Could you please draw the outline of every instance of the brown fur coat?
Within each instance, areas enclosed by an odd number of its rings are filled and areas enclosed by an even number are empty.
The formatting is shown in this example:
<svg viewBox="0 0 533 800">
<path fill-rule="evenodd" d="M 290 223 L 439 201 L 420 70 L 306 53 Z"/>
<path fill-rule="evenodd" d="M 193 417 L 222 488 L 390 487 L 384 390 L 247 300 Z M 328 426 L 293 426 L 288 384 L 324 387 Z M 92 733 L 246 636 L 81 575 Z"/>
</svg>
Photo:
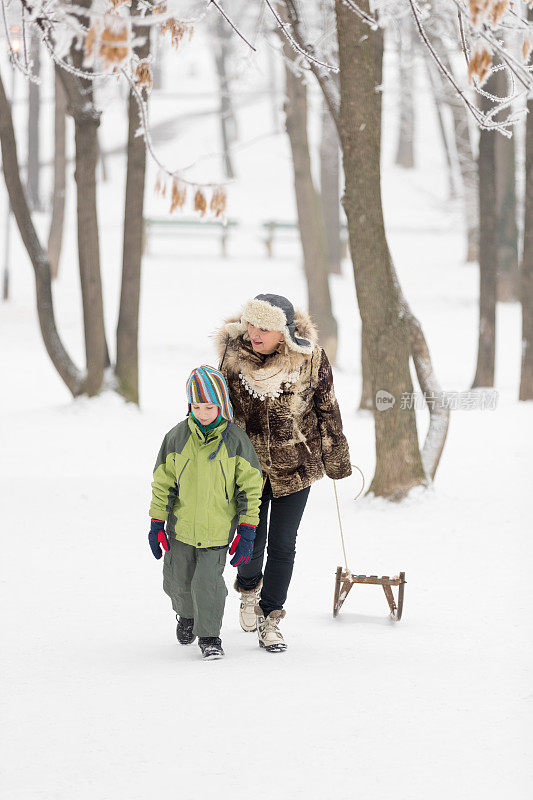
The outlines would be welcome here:
<svg viewBox="0 0 533 800">
<path fill-rule="evenodd" d="M 324 350 L 317 345 L 317 331 L 307 314 L 295 311 L 296 335 L 312 341 L 313 353 L 307 355 L 291 350 L 284 341 L 273 354 L 266 356 L 254 352 L 247 333 L 243 334 L 238 316 L 228 320 L 216 334 L 216 343 L 220 369 L 226 378 L 234 411 L 234 421 L 246 431 L 255 449 L 265 478 L 269 477 L 274 497 L 290 494 L 307 487 L 326 473 L 330 478 L 339 479 L 351 474 L 348 445 L 342 430 L 341 416 L 334 392 L 331 366 Z"/>
</svg>

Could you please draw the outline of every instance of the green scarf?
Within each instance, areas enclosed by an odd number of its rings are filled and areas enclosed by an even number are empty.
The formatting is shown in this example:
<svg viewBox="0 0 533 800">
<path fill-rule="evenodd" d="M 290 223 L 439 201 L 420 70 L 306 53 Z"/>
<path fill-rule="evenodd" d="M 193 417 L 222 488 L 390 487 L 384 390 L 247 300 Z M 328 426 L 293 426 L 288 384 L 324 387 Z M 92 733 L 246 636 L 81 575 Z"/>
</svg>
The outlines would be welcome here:
<svg viewBox="0 0 533 800">
<path fill-rule="evenodd" d="M 220 410 L 217 419 L 213 422 L 207 425 L 202 424 L 195 416 L 191 408 L 191 414 L 196 424 L 203 434 L 206 435 L 210 431 L 218 426 L 222 420 L 222 414 Z"/>
</svg>

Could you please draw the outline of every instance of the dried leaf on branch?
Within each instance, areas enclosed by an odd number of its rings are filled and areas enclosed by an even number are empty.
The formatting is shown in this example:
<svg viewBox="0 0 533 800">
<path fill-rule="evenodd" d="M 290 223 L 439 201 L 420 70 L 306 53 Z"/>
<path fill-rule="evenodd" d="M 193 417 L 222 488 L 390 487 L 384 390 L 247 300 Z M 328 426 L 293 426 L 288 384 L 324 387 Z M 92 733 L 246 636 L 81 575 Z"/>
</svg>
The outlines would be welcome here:
<svg viewBox="0 0 533 800">
<path fill-rule="evenodd" d="M 477 79 L 477 83 L 480 88 L 490 75 L 490 70 L 492 62 L 492 55 L 483 44 L 478 44 L 472 53 L 468 68 L 469 81 L 473 82 L 475 77 Z"/>
<path fill-rule="evenodd" d="M 152 77 L 152 71 L 148 60 L 143 60 L 137 63 L 134 73 L 134 79 L 136 84 L 139 89 L 145 88 L 149 92 L 151 91 L 153 82 Z"/>
<path fill-rule="evenodd" d="M 127 21 L 113 15 L 106 15 L 104 20 L 94 20 L 86 36 L 84 50 L 86 64 L 99 62 L 105 67 L 120 65 L 130 57 L 131 49 L 131 41 L 130 28 Z"/>
<path fill-rule="evenodd" d="M 177 208 L 182 209 L 186 200 L 187 192 L 186 186 L 180 183 L 178 179 L 174 179 L 172 184 L 171 199 L 170 213 L 174 212 Z"/>
<path fill-rule="evenodd" d="M 197 189 L 194 199 L 194 210 L 199 212 L 201 217 L 205 215 L 207 208 L 207 204 L 205 195 L 201 189 Z"/>
<path fill-rule="evenodd" d="M 225 213 L 227 201 L 227 197 L 225 192 L 222 188 L 218 187 L 214 190 L 211 200 L 210 205 L 210 210 L 215 216 L 215 218 L 223 217 Z"/>
</svg>

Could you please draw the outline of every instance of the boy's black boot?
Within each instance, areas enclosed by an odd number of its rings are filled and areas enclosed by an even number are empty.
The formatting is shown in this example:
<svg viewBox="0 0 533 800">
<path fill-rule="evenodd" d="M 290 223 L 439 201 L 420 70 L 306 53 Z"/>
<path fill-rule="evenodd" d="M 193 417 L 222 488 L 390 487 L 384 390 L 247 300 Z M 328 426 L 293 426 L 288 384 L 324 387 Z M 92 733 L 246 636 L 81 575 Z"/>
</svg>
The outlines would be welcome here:
<svg viewBox="0 0 533 800">
<path fill-rule="evenodd" d="M 176 629 L 176 633 L 178 641 L 181 645 L 187 645 L 191 644 L 195 641 L 196 637 L 193 632 L 194 619 L 185 618 L 177 616 L 178 623 Z"/>
<path fill-rule="evenodd" d="M 198 642 L 204 660 L 213 660 L 222 658 L 225 654 L 222 648 L 220 637 L 199 637 Z"/>
</svg>

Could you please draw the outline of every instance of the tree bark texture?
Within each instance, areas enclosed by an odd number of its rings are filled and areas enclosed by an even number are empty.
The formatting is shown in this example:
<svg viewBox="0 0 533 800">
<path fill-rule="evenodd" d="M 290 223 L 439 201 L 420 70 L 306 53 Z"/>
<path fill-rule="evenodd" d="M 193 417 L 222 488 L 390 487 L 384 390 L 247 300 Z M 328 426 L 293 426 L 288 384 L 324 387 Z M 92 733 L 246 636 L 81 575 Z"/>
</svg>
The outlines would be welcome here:
<svg viewBox="0 0 533 800">
<path fill-rule="evenodd" d="M 320 171 L 321 185 L 320 198 L 324 225 L 326 254 L 329 272 L 336 274 L 341 274 L 342 243 L 341 238 L 341 210 L 339 180 L 339 145 L 336 125 L 324 100 L 323 100 L 321 120 L 322 124 L 320 147 Z"/>
<path fill-rule="evenodd" d="M 28 85 L 28 145 L 27 178 L 28 199 L 33 209 L 42 209 L 40 186 L 40 86 L 41 85 L 29 80 Z M 31 40 L 31 59 L 33 63 L 33 73 L 38 77 L 40 73 L 40 39 L 35 33 Z"/>
<path fill-rule="evenodd" d="M 509 139 L 499 134 L 495 139 L 496 189 L 497 219 L 497 263 L 498 267 L 497 288 L 497 300 L 504 302 L 513 302 L 519 298 L 518 234 L 517 221 L 516 182 L 515 153 L 515 136 Z M 495 74 L 497 95 L 504 97 L 508 95 L 511 90 L 507 85 L 505 72 L 501 71 Z"/>
<path fill-rule="evenodd" d="M 479 321 L 477 367 L 472 387 L 493 387 L 495 366 L 496 303 L 497 265 L 497 220 L 496 197 L 496 164 L 495 157 L 497 132 L 488 130 L 480 130 L 478 165 L 479 181 L 480 233 L 479 284 Z M 486 91 L 494 95 L 495 89 L 493 77 L 487 82 Z M 482 108 L 486 113 L 492 105 L 486 98 L 482 98 Z"/>
<path fill-rule="evenodd" d="M 365 329 L 363 324 L 361 327 L 361 373 L 362 377 L 361 392 L 359 407 L 360 410 L 375 410 L 372 382 L 372 365 L 369 357 L 368 350 L 365 344 Z M 376 87 L 380 87 L 377 93 L 378 113 L 378 121 L 377 126 L 381 134 L 382 124 L 383 76 L 384 36 L 384 29 L 378 28 L 374 33 L 374 61 L 375 81 Z"/>
<path fill-rule="evenodd" d="M 347 217 L 358 301 L 365 333 L 365 341 L 372 370 L 373 397 L 382 390 L 394 399 L 384 410 L 374 410 L 376 440 L 376 468 L 369 492 L 400 500 L 412 487 L 427 482 L 419 451 L 414 408 L 401 408 L 402 395 L 414 392 L 409 369 L 410 341 L 406 318 L 401 307 L 385 233 L 381 201 L 379 105 L 375 89 L 374 33 L 339 0 L 335 0 L 339 49 L 341 97 L 339 127 L 344 159 L 345 183 L 344 207 Z M 369 5 L 367 0 L 359 5 L 368 13 Z"/>
<path fill-rule="evenodd" d="M 84 377 L 75 365 L 65 349 L 57 331 L 54 314 L 52 294 L 50 265 L 45 252 L 39 240 L 33 223 L 21 180 L 11 111 L 0 74 L 0 138 L 4 176 L 11 206 L 25 247 L 31 261 L 35 273 L 37 310 L 42 337 L 47 351 L 55 368 L 73 396 L 81 394 L 83 390 Z"/>
<path fill-rule="evenodd" d="M 128 109 L 129 123 L 127 153 L 127 169 L 124 224 L 122 276 L 119 317 L 117 328 L 117 348 L 116 371 L 120 392 L 128 401 L 139 403 L 138 324 L 139 317 L 143 221 L 146 156 L 144 139 L 135 135 L 139 125 L 138 105 L 133 95 L 130 91 Z M 140 37 L 145 36 L 145 42 L 136 49 L 139 58 L 145 58 L 149 55 L 150 39 L 150 28 L 140 28 L 136 30 Z"/>
<path fill-rule="evenodd" d="M 533 400 L 533 99 L 529 98 L 528 103 L 528 113 L 526 123 L 526 175 L 524 225 L 524 239 L 523 258 L 521 267 L 520 294 L 522 313 L 522 334 L 521 339 L 522 347 L 521 370 L 519 397 L 520 401 Z M 529 19 L 533 19 L 533 11 L 529 10 Z"/>
<path fill-rule="evenodd" d="M 63 235 L 65 207 L 66 175 L 66 97 L 61 81 L 55 73 L 54 126 L 54 147 L 53 190 L 52 213 L 48 241 L 48 255 L 52 272 L 52 278 L 56 278 L 58 274 Z"/>
</svg>

